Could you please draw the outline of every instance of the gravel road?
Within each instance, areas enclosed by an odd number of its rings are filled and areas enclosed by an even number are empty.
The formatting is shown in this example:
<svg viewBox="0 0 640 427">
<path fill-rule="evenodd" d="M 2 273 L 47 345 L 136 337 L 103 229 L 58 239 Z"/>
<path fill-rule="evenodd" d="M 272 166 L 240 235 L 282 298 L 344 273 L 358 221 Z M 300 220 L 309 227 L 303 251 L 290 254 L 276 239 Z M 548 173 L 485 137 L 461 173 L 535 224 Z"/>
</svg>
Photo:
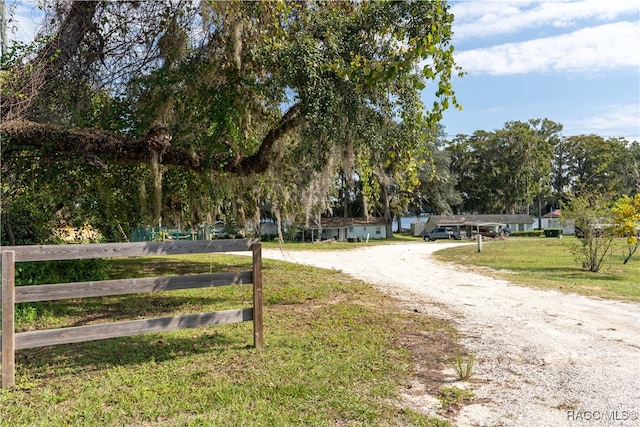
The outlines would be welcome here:
<svg viewBox="0 0 640 427">
<path fill-rule="evenodd" d="M 640 408 L 640 305 L 585 297 L 571 294 L 531 289 L 469 271 L 462 267 L 438 262 L 430 255 L 435 251 L 457 243 L 410 243 L 364 247 L 346 251 L 297 251 L 263 250 L 263 257 L 338 270 L 373 284 L 386 293 L 403 301 L 415 310 L 452 322 L 461 334 L 464 346 L 477 357 L 471 387 L 476 395 L 475 402 L 464 406 L 453 421 L 456 426 L 640 426 L 638 415 Z M 413 405 L 422 411 L 435 413 L 434 398 L 426 396 L 420 399 L 412 398 Z"/>
</svg>

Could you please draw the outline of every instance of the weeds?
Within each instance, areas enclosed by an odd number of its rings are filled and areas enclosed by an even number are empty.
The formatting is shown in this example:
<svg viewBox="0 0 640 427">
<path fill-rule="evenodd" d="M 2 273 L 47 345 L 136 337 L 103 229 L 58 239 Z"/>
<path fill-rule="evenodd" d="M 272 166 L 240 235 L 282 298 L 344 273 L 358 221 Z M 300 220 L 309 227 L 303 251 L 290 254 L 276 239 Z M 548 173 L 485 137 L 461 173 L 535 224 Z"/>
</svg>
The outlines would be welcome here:
<svg viewBox="0 0 640 427">
<path fill-rule="evenodd" d="M 454 386 L 450 387 L 441 387 L 438 398 L 442 405 L 443 409 L 450 410 L 458 408 L 463 402 L 470 401 L 475 398 L 475 394 L 473 391 L 459 388 Z"/>
<path fill-rule="evenodd" d="M 32 304 L 17 304 L 15 307 L 15 318 L 17 323 L 20 324 L 23 322 L 26 323 L 33 323 L 36 319 L 37 315 L 37 311 L 36 307 Z"/>
<path fill-rule="evenodd" d="M 464 356 L 459 352 L 456 352 L 454 363 L 453 363 L 458 379 L 466 381 L 471 377 L 473 373 L 473 369 L 475 361 L 475 355 L 471 354 Z"/>
</svg>

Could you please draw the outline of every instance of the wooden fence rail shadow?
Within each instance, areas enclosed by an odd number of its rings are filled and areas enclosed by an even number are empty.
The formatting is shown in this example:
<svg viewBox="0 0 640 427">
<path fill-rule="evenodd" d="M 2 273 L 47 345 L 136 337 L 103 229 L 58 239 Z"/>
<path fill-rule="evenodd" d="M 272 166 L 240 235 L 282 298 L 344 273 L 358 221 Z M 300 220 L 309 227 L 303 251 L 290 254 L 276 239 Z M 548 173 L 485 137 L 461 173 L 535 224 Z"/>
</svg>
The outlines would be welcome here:
<svg viewBox="0 0 640 427">
<path fill-rule="evenodd" d="M 261 245 L 259 239 L 234 239 L 232 240 L 117 243 L 71 245 L 11 246 L 2 247 L 2 332 L 1 336 L 2 388 L 15 386 L 15 351 L 44 346 L 88 341 L 221 324 L 253 321 L 253 331 L 254 347 L 259 348 L 263 346 L 262 281 Z M 17 333 L 15 331 L 15 303 L 152 292 L 243 284 L 253 283 L 253 307 L 170 317 L 127 321 Z M 251 271 L 245 271 L 165 277 L 144 278 L 25 286 L 15 287 L 15 266 L 17 262 L 170 255 L 225 252 L 252 251 L 253 259 Z"/>
</svg>

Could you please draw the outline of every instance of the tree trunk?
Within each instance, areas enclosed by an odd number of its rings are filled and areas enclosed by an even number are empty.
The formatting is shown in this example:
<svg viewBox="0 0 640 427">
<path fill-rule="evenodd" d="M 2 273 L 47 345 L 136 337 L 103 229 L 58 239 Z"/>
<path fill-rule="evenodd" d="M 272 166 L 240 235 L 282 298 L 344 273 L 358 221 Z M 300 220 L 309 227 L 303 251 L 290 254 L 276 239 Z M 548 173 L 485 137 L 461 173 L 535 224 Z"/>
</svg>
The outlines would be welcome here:
<svg viewBox="0 0 640 427">
<path fill-rule="evenodd" d="M 162 202 L 162 178 L 163 174 L 162 167 L 159 162 L 159 154 L 153 151 L 150 166 L 153 182 L 151 211 L 152 209 L 152 225 L 161 222 Z"/>
<path fill-rule="evenodd" d="M 11 227 L 11 226 L 8 221 L 4 220 L 3 226 L 8 242 L 9 246 L 14 246 L 16 245 L 15 240 L 15 236 Z"/>
<path fill-rule="evenodd" d="M 0 111 L 0 121 L 2 122 L 22 117 L 43 90 L 46 84 L 53 80 L 52 76 L 59 72 L 82 47 L 82 43 L 85 39 L 95 28 L 93 21 L 99 2 L 93 1 L 79 1 L 71 3 L 70 10 L 53 37 L 49 39 L 48 43 L 40 49 L 38 54 L 25 69 L 31 70 L 31 72 L 22 71 L 18 79 L 23 82 L 14 93 L 3 94 L 3 107 Z"/>
<path fill-rule="evenodd" d="M 342 177 L 342 185 L 343 207 L 343 215 L 344 219 L 349 217 L 349 213 L 348 204 L 349 204 L 348 197 L 348 192 L 346 176 L 345 176 L 344 172 L 341 173 Z"/>
<path fill-rule="evenodd" d="M 542 228 L 542 205 L 541 196 L 539 193 L 537 197 L 538 210 L 537 214 L 538 224 L 538 229 L 541 230 Z"/>
<path fill-rule="evenodd" d="M 392 226 L 393 220 L 390 207 L 390 198 L 388 188 L 386 185 L 382 185 L 382 199 L 384 210 L 384 214 L 383 216 L 385 225 L 386 235 L 387 238 L 393 237 L 393 233 Z"/>
<path fill-rule="evenodd" d="M 362 208 L 363 216 L 367 219 L 369 218 L 368 203 L 368 199 L 365 192 L 363 190 L 362 193 Z"/>
</svg>

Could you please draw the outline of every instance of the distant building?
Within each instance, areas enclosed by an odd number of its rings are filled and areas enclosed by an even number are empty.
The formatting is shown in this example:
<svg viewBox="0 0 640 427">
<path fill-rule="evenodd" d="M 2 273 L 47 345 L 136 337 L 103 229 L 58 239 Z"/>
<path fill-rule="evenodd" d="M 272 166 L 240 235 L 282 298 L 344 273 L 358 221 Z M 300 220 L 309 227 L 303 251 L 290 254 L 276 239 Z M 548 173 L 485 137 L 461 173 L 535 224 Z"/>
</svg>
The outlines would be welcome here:
<svg viewBox="0 0 640 427">
<path fill-rule="evenodd" d="M 261 234 L 265 234 L 278 235 L 278 224 L 274 222 L 266 221 L 261 221 L 260 226 Z"/>
<path fill-rule="evenodd" d="M 559 210 L 552 210 L 546 214 L 541 217 L 541 225 L 543 229 L 562 229 L 564 235 L 575 235 L 574 221 L 564 221 L 560 219 L 561 215 L 561 211 Z"/>
<path fill-rule="evenodd" d="M 377 239 L 386 238 L 386 228 L 383 218 L 377 218 L 371 217 L 367 218 L 321 218 L 320 223 L 312 222 L 306 229 L 311 232 L 312 240 L 326 240 L 333 239 L 341 241 Z"/>
<path fill-rule="evenodd" d="M 423 232 L 428 232 L 438 227 L 448 227 L 466 231 L 468 236 L 479 234 L 489 235 L 494 234 L 507 227 L 512 231 L 531 231 L 534 227 L 534 221 L 533 217 L 527 214 L 472 214 L 468 215 L 433 215 L 428 218 L 424 227 Z"/>
</svg>

